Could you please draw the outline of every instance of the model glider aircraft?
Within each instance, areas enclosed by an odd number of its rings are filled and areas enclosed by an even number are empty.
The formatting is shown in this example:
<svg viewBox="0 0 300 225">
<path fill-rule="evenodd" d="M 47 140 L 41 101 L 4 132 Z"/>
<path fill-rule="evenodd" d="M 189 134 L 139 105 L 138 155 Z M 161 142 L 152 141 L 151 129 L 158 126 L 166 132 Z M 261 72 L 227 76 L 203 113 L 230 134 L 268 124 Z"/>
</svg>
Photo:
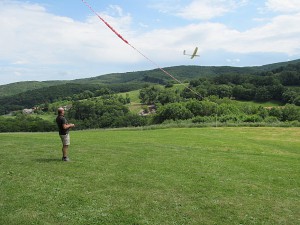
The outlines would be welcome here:
<svg viewBox="0 0 300 225">
<path fill-rule="evenodd" d="M 191 56 L 191 59 L 195 58 L 193 57 L 197 57 L 200 55 L 197 55 L 198 48 L 197 46 L 192 54 L 186 54 L 186 50 L 184 50 L 183 54 L 186 55 Z"/>
</svg>

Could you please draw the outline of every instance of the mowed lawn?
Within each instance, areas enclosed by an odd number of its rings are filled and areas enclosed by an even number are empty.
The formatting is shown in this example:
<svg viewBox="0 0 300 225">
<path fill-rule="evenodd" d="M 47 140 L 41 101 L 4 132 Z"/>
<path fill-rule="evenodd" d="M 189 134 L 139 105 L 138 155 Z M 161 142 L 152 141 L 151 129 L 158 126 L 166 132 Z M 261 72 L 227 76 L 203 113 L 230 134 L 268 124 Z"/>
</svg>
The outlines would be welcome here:
<svg viewBox="0 0 300 225">
<path fill-rule="evenodd" d="M 145 224 L 245 224 L 300 224 L 300 128 L 174 128 L 170 129 L 146 130 L 105 130 L 71 131 L 70 162 L 61 162 L 61 144 L 57 133 L 0 133 L 0 224 L 72 224 L 128 224 L 132 225 Z"/>
</svg>

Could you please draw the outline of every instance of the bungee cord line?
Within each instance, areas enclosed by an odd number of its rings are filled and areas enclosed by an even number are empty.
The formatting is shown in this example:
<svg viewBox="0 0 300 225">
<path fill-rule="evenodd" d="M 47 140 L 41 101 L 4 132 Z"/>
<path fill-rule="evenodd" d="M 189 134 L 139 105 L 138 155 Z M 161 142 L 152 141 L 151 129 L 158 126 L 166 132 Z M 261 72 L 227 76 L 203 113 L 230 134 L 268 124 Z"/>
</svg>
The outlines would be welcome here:
<svg viewBox="0 0 300 225">
<path fill-rule="evenodd" d="M 119 33 L 106 21 L 84 0 L 81 1 L 90 9 L 90 11 L 93 13 L 117 36 L 124 42 L 136 51 L 142 56 L 154 65 L 164 73 L 180 84 L 182 85 L 201 98 L 203 97 L 197 92 L 186 85 L 172 75 L 148 57 L 132 45 Z"/>
</svg>

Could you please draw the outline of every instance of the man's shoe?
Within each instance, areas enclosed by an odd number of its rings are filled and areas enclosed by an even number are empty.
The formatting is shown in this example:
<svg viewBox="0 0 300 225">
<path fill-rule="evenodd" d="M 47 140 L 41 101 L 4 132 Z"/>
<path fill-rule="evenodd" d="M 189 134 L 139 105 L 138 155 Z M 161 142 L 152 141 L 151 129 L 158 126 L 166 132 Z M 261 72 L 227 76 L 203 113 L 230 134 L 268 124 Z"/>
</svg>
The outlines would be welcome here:
<svg viewBox="0 0 300 225">
<path fill-rule="evenodd" d="M 62 161 L 69 161 L 69 158 L 67 157 L 62 157 Z"/>
</svg>

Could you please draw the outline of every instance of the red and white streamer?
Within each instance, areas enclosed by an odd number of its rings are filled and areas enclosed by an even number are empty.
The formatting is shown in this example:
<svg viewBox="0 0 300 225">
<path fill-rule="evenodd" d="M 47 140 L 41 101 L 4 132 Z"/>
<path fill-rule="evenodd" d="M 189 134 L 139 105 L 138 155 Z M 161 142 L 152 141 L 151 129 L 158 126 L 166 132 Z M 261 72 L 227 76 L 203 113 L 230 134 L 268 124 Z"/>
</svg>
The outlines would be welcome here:
<svg viewBox="0 0 300 225">
<path fill-rule="evenodd" d="M 176 78 L 165 70 L 160 66 L 136 48 L 132 45 L 119 33 L 106 21 L 84 0 L 81 1 L 101 20 L 116 36 L 117 36 L 124 42 L 131 47 L 136 51 L 142 56 L 154 65 L 164 73 L 180 84 L 184 86 L 191 91 L 197 95 L 197 96 L 202 97 L 201 95 L 194 90 L 189 87 Z"/>
</svg>

